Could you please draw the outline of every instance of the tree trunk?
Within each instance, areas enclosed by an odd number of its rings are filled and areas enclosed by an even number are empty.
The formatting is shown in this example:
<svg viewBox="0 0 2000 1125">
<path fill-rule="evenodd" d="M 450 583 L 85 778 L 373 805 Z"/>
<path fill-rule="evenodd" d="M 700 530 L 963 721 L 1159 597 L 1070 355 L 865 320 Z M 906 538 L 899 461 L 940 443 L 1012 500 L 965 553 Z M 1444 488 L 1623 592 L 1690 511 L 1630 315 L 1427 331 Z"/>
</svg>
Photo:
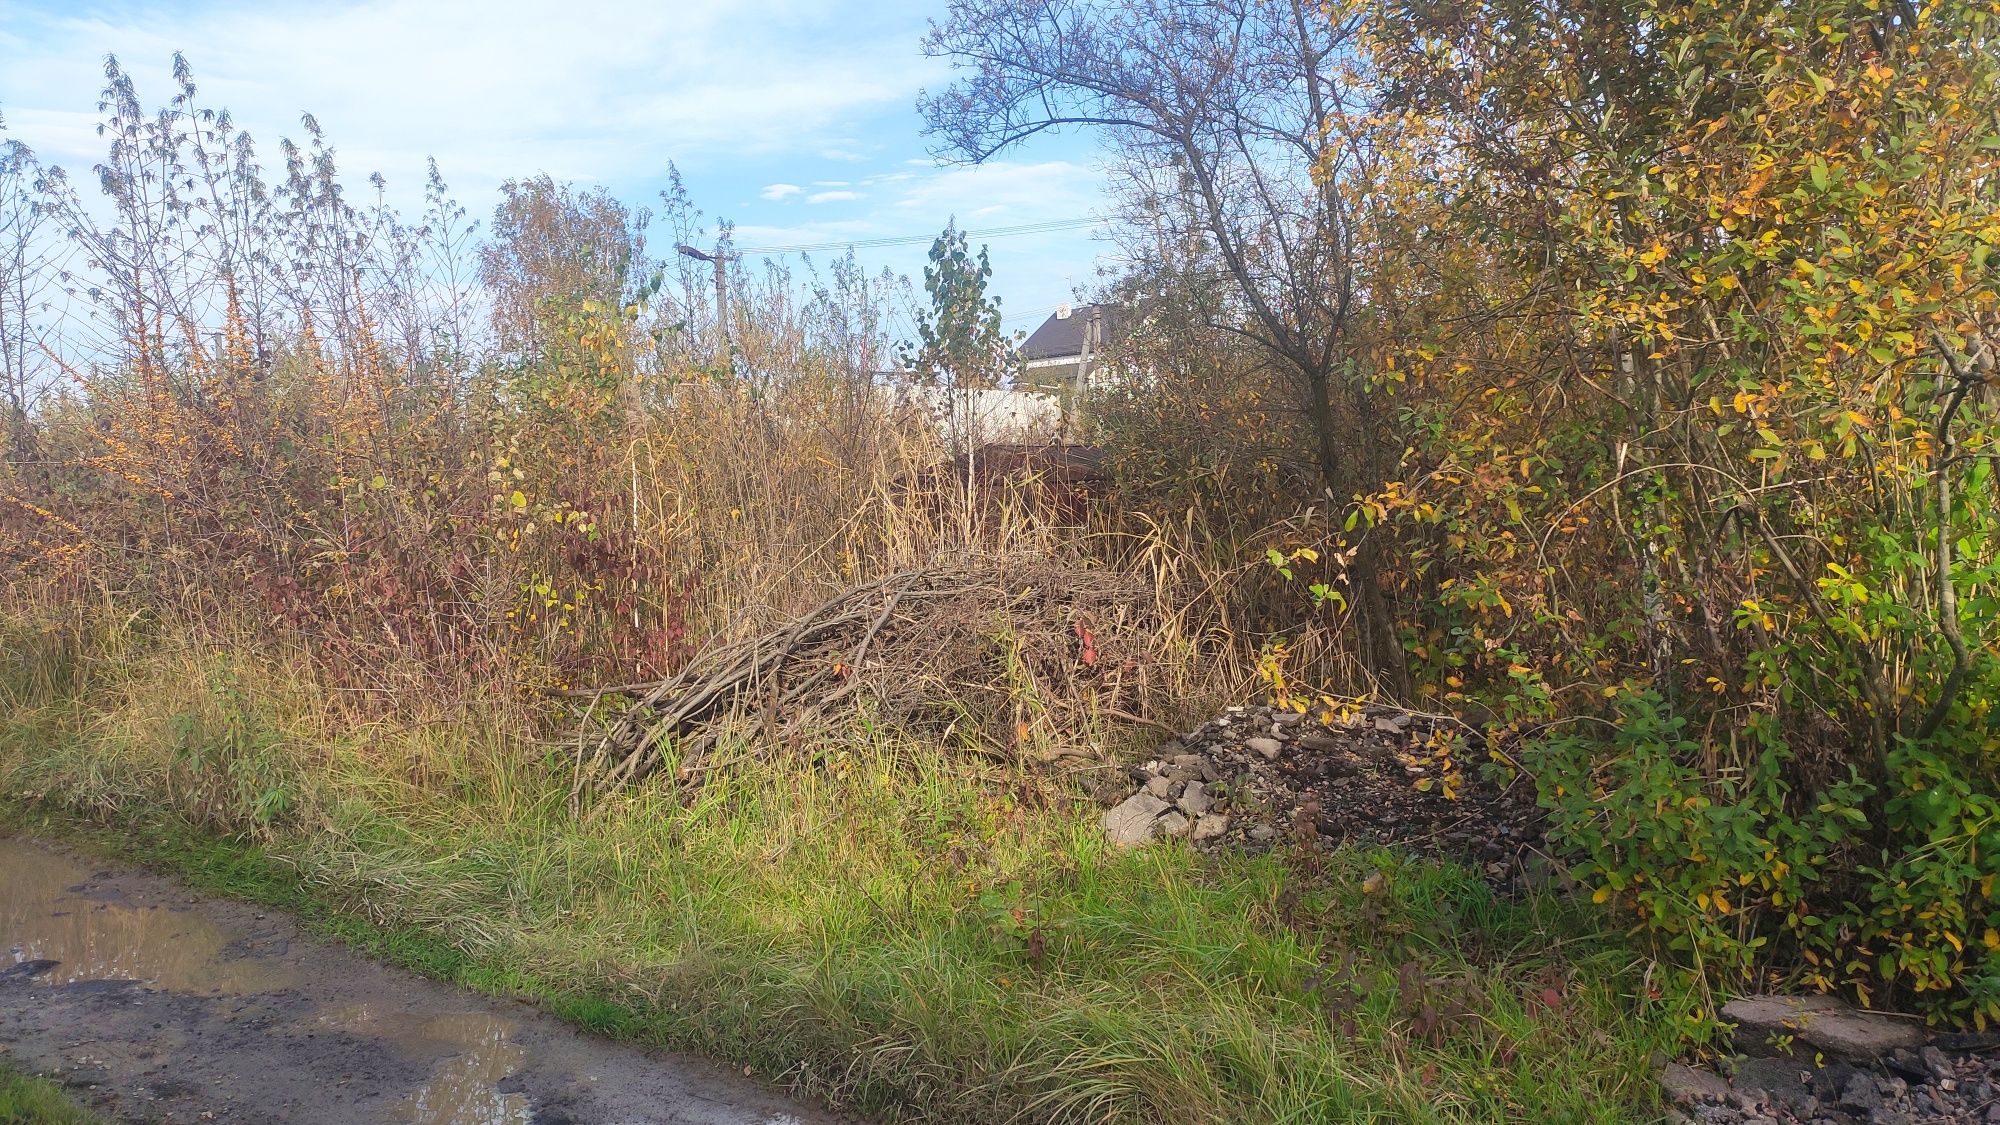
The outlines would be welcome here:
<svg viewBox="0 0 2000 1125">
<path fill-rule="evenodd" d="M 1307 387 L 1307 414 L 1314 432 L 1318 465 L 1326 498 L 1334 504 L 1342 503 L 1341 461 L 1331 400 L 1331 386 L 1328 372 L 1307 370 L 1305 376 Z"/>
<path fill-rule="evenodd" d="M 1355 654 L 1378 690 L 1406 702 L 1411 688 L 1406 655 L 1402 649 L 1392 599 L 1384 593 L 1380 580 L 1383 560 L 1379 537 L 1365 531 L 1348 566 L 1347 578 L 1351 601 L 1348 615 L 1355 628 Z M 1332 399 L 1334 389 L 1330 370 L 1306 371 L 1308 393 L 1307 414 L 1313 429 L 1317 459 L 1330 520 L 1337 522 L 1353 490 L 1345 475 Z"/>
</svg>

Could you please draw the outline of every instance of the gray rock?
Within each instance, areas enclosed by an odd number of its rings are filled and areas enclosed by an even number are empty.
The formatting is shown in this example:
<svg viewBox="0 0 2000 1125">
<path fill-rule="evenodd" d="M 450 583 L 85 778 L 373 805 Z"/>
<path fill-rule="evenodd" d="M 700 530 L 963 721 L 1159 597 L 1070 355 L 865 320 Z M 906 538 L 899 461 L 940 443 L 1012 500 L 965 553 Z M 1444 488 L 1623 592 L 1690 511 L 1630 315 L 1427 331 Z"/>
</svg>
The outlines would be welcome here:
<svg viewBox="0 0 2000 1125">
<path fill-rule="evenodd" d="M 1739 1080 L 1731 1090 L 1726 1099 L 1728 1104 L 1746 1115 L 1757 1115 L 1770 1104 L 1770 1095 L 1764 1090 L 1743 1085 Z"/>
<path fill-rule="evenodd" d="M 1317 753 L 1326 753 L 1342 749 L 1350 744 L 1350 740 L 1321 731 L 1311 731 L 1300 736 L 1297 740 L 1299 746 L 1306 750 Z"/>
<path fill-rule="evenodd" d="M 1882 1094 L 1873 1076 L 1865 1072 L 1856 1072 L 1849 1076 L 1842 1088 L 1837 1103 L 1841 1108 L 1856 1112 L 1870 1112 L 1883 1108 Z"/>
<path fill-rule="evenodd" d="M 1190 781 L 1177 800 L 1178 809 L 1191 818 L 1197 818 L 1208 812 L 1214 803 L 1212 797 L 1207 793 L 1204 783 L 1197 781 Z"/>
<path fill-rule="evenodd" d="M 1131 848 L 1140 847 L 1151 842 L 1157 832 L 1156 823 L 1171 808 L 1166 802 L 1147 792 L 1135 793 L 1120 805 L 1103 813 L 1103 825 L 1110 842 L 1119 847 Z"/>
<path fill-rule="evenodd" d="M 1407 715 L 1385 715 L 1374 717 L 1373 726 L 1378 733 L 1400 734 L 1409 730 L 1412 724 L 1412 718 Z"/>
<path fill-rule="evenodd" d="M 1186 836 L 1192 827 L 1190 819 L 1179 812 L 1169 812 L 1155 821 L 1154 829 L 1160 835 L 1172 838 Z"/>
<path fill-rule="evenodd" d="M 1830 1105 L 1837 1102 L 1841 1090 L 1849 1078 L 1858 1071 L 1852 1066 L 1838 1060 L 1830 1060 L 1827 1065 L 1813 1073 L 1810 1083 L 1814 1095 L 1821 1101 Z"/>
<path fill-rule="evenodd" d="M 1920 1052 L 1920 1059 L 1931 1078 L 1938 1080 L 1954 1077 L 1954 1069 L 1950 1060 L 1937 1046 L 1927 1045 Z"/>
<path fill-rule="evenodd" d="M 1777 1057 L 1747 1058 L 1740 1061 L 1735 1071 L 1734 1084 L 1738 1092 L 1760 1095 L 1765 1106 L 1778 1105 L 1797 1111 L 1812 1095 L 1808 1084 L 1810 1076 L 1809 1069 L 1797 1060 Z"/>
<path fill-rule="evenodd" d="M 1226 815 L 1212 814 L 1202 816 L 1196 822 L 1191 837 L 1196 841 L 1203 841 L 1221 838 L 1228 832 L 1231 818 Z"/>
<path fill-rule="evenodd" d="M 1915 1052 L 1904 1049 L 1899 1049 L 1887 1055 L 1882 1061 L 1888 1070 L 1914 1081 L 1921 1082 L 1929 1080 L 1931 1075 L 1922 1058 Z"/>
<path fill-rule="evenodd" d="M 1278 831 L 1270 825 L 1258 824 L 1249 829 L 1248 834 L 1249 838 L 1258 842 L 1268 842 L 1275 839 Z"/>
<path fill-rule="evenodd" d="M 1659 1080 L 1662 1091 L 1671 1102 L 1684 1107 L 1705 1103 L 1724 1103 L 1730 1092 L 1729 1084 L 1721 1077 L 1709 1071 L 1669 1062 L 1662 1068 Z"/>
<path fill-rule="evenodd" d="M 1153 776 L 1145 783 L 1145 792 L 1157 799 L 1166 800 L 1171 783 L 1166 776 Z"/>
<path fill-rule="evenodd" d="M 1273 738 L 1259 736 L 1247 739 L 1243 742 L 1246 748 L 1257 753 L 1267 760 L 1275 760 L 1282 751 L 1282 744 Z"/>
<path fill-rule="evenodd" d="M 1754 996 L 1731 1001 L 1722 1008 L 1723 1021 L 1737 1024 L 1736 1046 L 1746 1054 L 1769 1055 L 1775 1051 L 1774 1040 L 1788 1035 L 1829 1054 L 1855 1063 L 1870 1063 L 1898 1049 L 1917 1050 L 1925 1038 L 1919 1025 L 1880 1013 L 1857 1010 L 1834 997 Z"/>
</svg>

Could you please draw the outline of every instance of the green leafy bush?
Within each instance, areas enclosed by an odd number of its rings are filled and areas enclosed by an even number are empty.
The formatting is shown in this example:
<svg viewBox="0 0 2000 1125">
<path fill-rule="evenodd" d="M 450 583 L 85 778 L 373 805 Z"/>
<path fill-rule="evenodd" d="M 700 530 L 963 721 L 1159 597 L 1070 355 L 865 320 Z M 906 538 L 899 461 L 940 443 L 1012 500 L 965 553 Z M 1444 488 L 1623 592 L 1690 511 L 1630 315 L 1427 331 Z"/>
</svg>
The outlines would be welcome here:
<svg viewBox="0 0 2000 1125">
<path fill-rule="evenodd" d="M 1967 763 L 1905 740 L 1889 755 L 1886 779 L 1867 781 L 1852 768 L 1812 793 L 1799 787 L 1794 753 L 1767 716 L 1742 724 L 1733 767 L 1719 769 L 1713 752 L 1687 733 L 1688 721 L 1654 692 L 1620 696 L 1609 734 L 1571 733 L 1545 741 L 1537 759 L 1542 800 L 1553 812 L 1555 841 L 1582 857 L 1577 873 L 1600 903 L 1610 904 L 1678 955 L 1726 982 L 1746 980 L 1761 964 L 1797 964 L 1803 984 L 1847 992 L 1863 1002 L 1910 1001 L 1937 1017 L 1983 1025 L 2000 1018 L 2000 902 L 1993 893 L 2000 876 L 2000 802 Z"/>
</svg>

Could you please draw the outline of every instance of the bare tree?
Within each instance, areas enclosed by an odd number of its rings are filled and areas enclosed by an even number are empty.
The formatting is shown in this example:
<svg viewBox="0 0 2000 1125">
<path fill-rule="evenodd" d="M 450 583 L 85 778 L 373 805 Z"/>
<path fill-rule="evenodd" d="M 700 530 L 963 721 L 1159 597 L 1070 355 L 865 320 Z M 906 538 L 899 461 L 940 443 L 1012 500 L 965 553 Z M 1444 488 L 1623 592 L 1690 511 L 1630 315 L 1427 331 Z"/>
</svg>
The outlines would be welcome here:
<svg viewBox="0 0 2000 1125">
<path fill-rule="evenodd" d="M 1050 130 L 1096 129 L 1112 143 L 1144 273 L 1179 280 L 1179 307 L 1196 311 L 1212 330 L 1243 338 L 1291 388 L 1312 436 L 1311 458 L 1328 501 L 1337 506 L 1387 479 L 1400 444 L 1389 430 L 1391 411 L 1369 409 L 1369 370 L 1353 336 L 1369 287 L 1371 210 L 1379 200 L 1383 161 L 1363 123 L 1372 92 L 1359 15 L 1345 5 L 1291 0 L 954 0 L 943 23 L 934 23 L 925 50 L 955 63 L 959 75 L 949 89 L 920 98 L 928 133 L 939 141 L 939 154 L 979 163 Z M 1364 536 L 1356 545 L 1346 571 L 1363 659 L 1395 691 L 1407 684 L 1396 626 L 1380 583 L 1379 544 Z"/>
<path fill-rule="evenodd" d="M 197 338 L 213 340 L 235 316 L 259 365 L 295 342 L 308 318 L 320 346 L 354 354 L 373 350 L 384 336 L 408 368 L 427 368 L 460 348 L 471 298 L 468 294 L 470 227 L 433 167 L 422 222 L 406 222 L 386 201 L 386 183 L 370 176 L 376 199 L 360 207 L 350 201 L 331 148 L 313 117 L 303 116 L 304 144 L 282 140 L 283 176 L 267 180 L 250 136 L 236 128 L 229 112 L 203 103 L 186 59 L 174 56 L 175 92 L 165 107 L 150 110 L 116 58 L 107 59 L 101 102 L 107 157 L 93 169 L 103 201 L 89 206 L 60 168 L 44 167 L 35 174 L 36 213 L 47 217 L 77 256 L 74 270 L 43 271 L 86 296 L 100 321 L 99 355 L 115 359 L 146 350 L 162 362 Z M 175 332 L 158 332 L 161 322 L 180 326 Z"/>
<path fill-rule="evenodd" d="M 1229 301 L 1206 303 L 1213 327 L 1248 337 L 1293 379 L 1315 436 L 1317 469 L 1332 497 L 1343 500 L 1360 484 L 1336 414 L 1358 389 L 1342 385 L 1347 331 L 1359 290 L 1357 196 L 1370 175 L 1371 155 L 1341 125 L 1355 107 L 1354 22 L 1303 0 L 1133 0 L 1096 4 L 1057 0 L 954 0 L 943 24 L 934 24 L 925 49 L 958 65 L 961 75 L 948 90 L 921 99 L 928 131 L 950 156 L 981 162 L 1048 130 L 1102 129 L 1125 159 L 1127 198 L 1154 229 L 1147 243 L 1177 249 L 1176 260 L 1150 262 L 1156 276 L 1165 265 L 1194 280 L 1218 274 L 1231 282 Z"/>
<path fill-rule="evenodd" d="M 31 150 L 17 140 L 0 140 L 0 408 L 7 416 L 0 428 L 25 421 L 44 363 L 38 334 L 48 309 L 46 301 L 55 284 L 53 256 L 55 227 L 47 210 L 38 198 L 41 170 Z"/>
</svg>

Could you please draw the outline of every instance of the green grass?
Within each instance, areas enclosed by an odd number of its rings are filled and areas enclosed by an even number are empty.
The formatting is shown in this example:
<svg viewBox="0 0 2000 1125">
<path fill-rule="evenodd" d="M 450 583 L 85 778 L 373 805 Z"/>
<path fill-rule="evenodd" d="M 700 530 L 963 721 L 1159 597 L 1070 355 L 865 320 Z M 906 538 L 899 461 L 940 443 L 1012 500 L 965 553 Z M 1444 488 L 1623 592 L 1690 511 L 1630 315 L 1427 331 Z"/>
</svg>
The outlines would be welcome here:
<svg viewBox="0 0 2000 1125">
<path fill-rule="evenodd" d="M 95 1125 L 100 1119 L 74 1101 L 57 1085 L 46 1080 L 22 1073 L 9 1067 L 4 1059 L 0 1059 L 0 1125 Z"/>
<path fill-rule="evenodd" d="M 283 661 L 243 659 L 220 667 L 171 647 L 54 672 L 21 662 L 0 672 L 0 784 L 18 821 L 116 826 L 96 838 L 208 887 L 287 907 L 397 962 L 477 988 L 527 996 L 583 1026 L 645 1043 L 715 1053 L 816 1098 L 890 1118 L 933 1121 L 1650 1121 L 1649 1053 L 1671 1046 L 1672 1015 L 1693 1003 L 1623 944 L 1594 932 L 1586 909 L 1554 897 L 1501 900 L 1464 868 L 1365 852 L 1206 857 L 1176 846 L 1125 854 L 1104 847 L 1094 809 L 1041 779 L 878 735 L 852 731 L 810 752 L 722 771 L 689 803 L 656 791 L 617 800 L 586 820 L 571 814 L 561 757 L 542 754 L 497 716 L 459 715 L 424 724 L 339 723 L 314 684 L 276 674 Z"/>
</svg>

